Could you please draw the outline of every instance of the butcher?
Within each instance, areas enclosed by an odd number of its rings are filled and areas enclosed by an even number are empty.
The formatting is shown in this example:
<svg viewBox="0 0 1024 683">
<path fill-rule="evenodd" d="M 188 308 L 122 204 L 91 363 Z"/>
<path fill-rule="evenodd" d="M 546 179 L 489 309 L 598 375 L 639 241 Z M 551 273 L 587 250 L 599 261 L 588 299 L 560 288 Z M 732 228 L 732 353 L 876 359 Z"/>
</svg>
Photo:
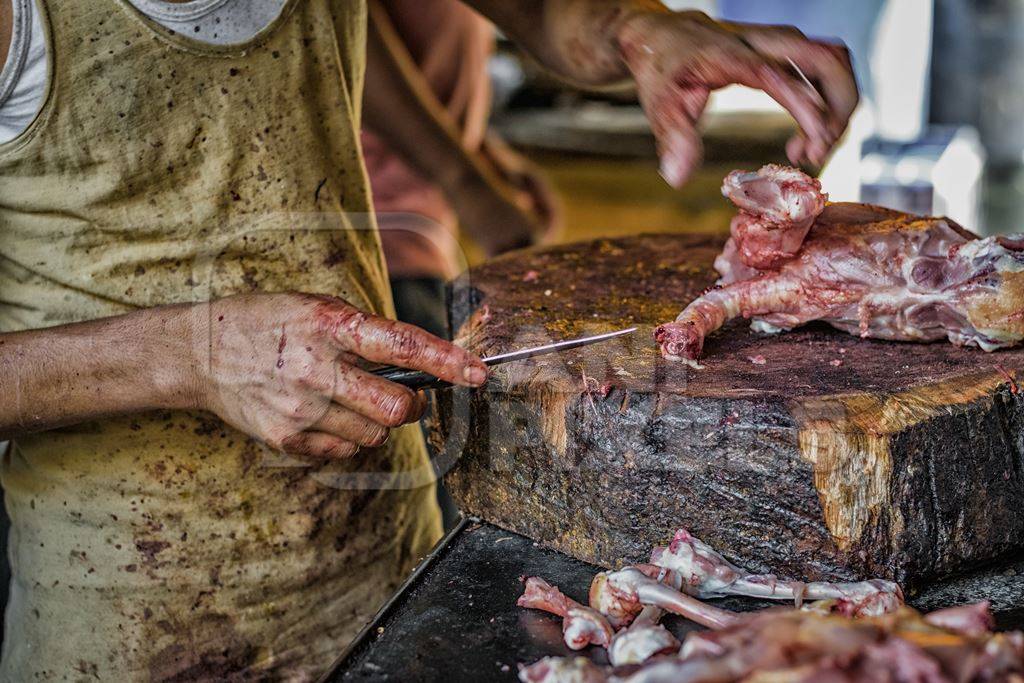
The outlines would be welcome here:
<svg viewBox="0 0 1024 683">
<path fill-rule="evenodd" d="M 12 440 L 2 467 L 13 571 L 0 670 L 1 680 L 315 680 L 441 533 L 431 468 L 415 422 L 424 398 L 366 373 L 368 364 L 384 363 L 423 370 L 460 385 L 479 386 L 487 377 L 480 359 L 415 327 L 395 322 L 358 139 L 362 121 L 400 146 L 403 122 L 369 98 L 362 112 L 366 8 L 364 0 L 0 0 L 0 437 Z M 801 129 L 787 147 L 791 161 L 820 164 L 846 125 L 858 98 L 848 58 L 841 48 L 809 40 L 792 28 L 719 23 L 698 12 L 673 13 L 653 0 L 475 0 L 472 4 L 556 75 L 595 88 L 633 79 L 658 141 L 662 174 L 674 187 L 683 183 L 701 157 L 696 123 L 713 89 L 735 82 L 765 90 L 791 112 Z M 792 63 L 817 85 L 810 89 Z"/>
</svg>

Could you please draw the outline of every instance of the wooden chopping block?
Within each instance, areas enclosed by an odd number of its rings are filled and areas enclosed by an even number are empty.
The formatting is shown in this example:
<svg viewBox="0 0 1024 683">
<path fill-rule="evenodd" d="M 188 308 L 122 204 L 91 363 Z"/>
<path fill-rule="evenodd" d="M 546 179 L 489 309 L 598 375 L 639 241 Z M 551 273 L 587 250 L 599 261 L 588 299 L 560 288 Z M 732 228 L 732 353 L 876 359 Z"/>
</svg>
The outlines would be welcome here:
<svg viewBox="0 0 1024 683">
<path fill-rule="evenodd" d="M 651 546 L 665 543 L 681 525 L 744 567 L 803 579 L 885 577 L 913 586 L 1008 554 L 1024 546 L 1024 401 L 1011 378 L 1024 369 L 1024 349 L 988 354 L 944 343 L 914 344 L 862 340 L 819 325 L 776 336 L 755 335 L 744 323 L 732 324 L 707 340 L 702 370 L 663 360 L 651 336 L 655 324 L 670 320 L 716 278 L 711 266 L 722 239 L 708 236 L 644 235 L 513 253 L 471 270 L 452 286 L 451 312 L 457 336 L 482 355 L 634 325 L 641 331 L 625 339 L 497 368 L 485 390 L 439 392 L 431 441 L 449 489 L 462 510 L 581 559 L 607 566 L 646 560 Z"/>
</svg>

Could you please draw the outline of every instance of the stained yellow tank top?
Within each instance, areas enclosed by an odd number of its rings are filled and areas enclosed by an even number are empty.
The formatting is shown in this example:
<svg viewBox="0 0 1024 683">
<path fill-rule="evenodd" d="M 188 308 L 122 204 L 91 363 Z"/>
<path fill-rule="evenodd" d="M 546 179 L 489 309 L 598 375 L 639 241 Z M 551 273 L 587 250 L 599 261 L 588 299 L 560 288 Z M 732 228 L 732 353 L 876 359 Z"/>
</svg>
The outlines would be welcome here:
<svg viewBox="0 0 1024 683">
<path fill-rule="evenodd" d="M 196 301 L 238 292 L 291 290 L 336 295 L 375 313 L 391 314 L 388 287 L 358 145 L 365 25 L 364 0 L 289 0 L 274 23 L 245 45 L 224 48 L 201 44 L 151 23 L 123 0 L 62 0 L 44 3 L 51 71 L 45 105 L 26 133 L 0 147 L 0 329 L 13 331 L 85 320 L 162 304 Z M 344 463 L 311 463 L 270 452 L 207 413 L 162 412 L 84 424 L 17 439 L 3 462 L 2 477 L 13 527 L 10 539 L 13 576 L 0 675 L 1 680 L 178 680 L 262 677 L 304 680 L 320 674 L 440 533 L 430 467 L 417 429 L 399 430 L 387 445 Z"/>
</svg>

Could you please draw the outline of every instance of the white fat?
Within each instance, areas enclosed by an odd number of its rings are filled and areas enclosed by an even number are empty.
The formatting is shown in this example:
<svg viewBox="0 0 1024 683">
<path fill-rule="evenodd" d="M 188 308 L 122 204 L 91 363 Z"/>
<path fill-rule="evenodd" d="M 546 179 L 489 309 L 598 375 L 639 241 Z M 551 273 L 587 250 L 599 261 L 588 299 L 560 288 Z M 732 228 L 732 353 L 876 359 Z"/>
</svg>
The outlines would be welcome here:
<svg viewBox="0 0 1024 683">
<path fill-rule="evenodd" d="M 976 341 L 978 345 L 983 351 L 988 352 L 992 352 L 1000 349 L 1005 348 L 1006 344 L 992 344 L 980 339 Z"/>
<path fill-rule="evenodd" d="M 971 241 L 962 246 L 957 253 L 958 257 L 970 260 L 989 258 L 993 259 L 995 268 L 1000 271 L 1009 272 L 1024 272 L 1024 259 L 1015 252 L 1008 250 L 997 242 L 995 236 Z"/>
<path fill-rule="evenodd" d="M 969 241 L 960 248 L 956 255 L 963 258 L 972 259 L 988 256 L 993 248 L 1003 249 L 992 237 Z"/>
<path fill-rule="evenodd" d="M 665 353 L 663 350 L 662 355 L 666 360 L 674 362 L 680 362 L 696 370 L 703 370 L 706 366 L 701 365 L 697 359 L 689 359 L 678 355 Z"/>
<path fill-rule="evenodd" d="M 1005 348 L 1014 344 L 1021 340 L 1005 335 L 991 335 L 994 336 L 1005 336 L 1007 337 L 1006 341 L 991 341 L 987 339 L 979 337 L 974 339 L 975 343 L 983 350 L 987 352 L 991 352 Z"/>
<path fill-rule="evenodd" d="M 981 329 L 974 332 L 950 331 L 948 335 L 949 341 L 960 346 L 976 346 L 987 352 L 992 352 L 1015 345 L 1021 341 L 1019 336 L 1009 333 L 1005 330 L 991 329 Z"/>
<path fill-rule="evenodd" d="M 647 626 L 632 627 L 619 632 L 613 640 L 608 651 L 610 661 L 615 667 L 630 664 L 640 664 L 648 660 L 655 654 L 667 649 L 676 647 L 678 643 L 672 634 L 660 625 L 651 625 Z"/>
<path fill-rule="evenodd" d="M 764 334 L 778 334 L 787 330 L 784 328 L 775 326 L 762 319 L 754 318 L 750 325 L 750 329 L 754 332 Z"/>
<path fill-rule="evenodd" d="M 1015 256 L 1013 252 L 1007 252 L 1007 254 L 1000 258 L 997 264 L 997 269 L 1004 272 L 1024 272 L 1024 259 Z"/>
<path fill-rule="evenodd" d="M 572 619 L 567 619 L 564 631 L 564 642 L 572 649 L 579 649 L 587 643 L 589 642 L 589 637 L 593 629 L 591 628 L 592 624 L 587 620 L 587 616 L 576 610 L 570 610 L 568 615 L 577 617 Z M 575 642 L 582 642 L 584 645 L 576 646 Z"/>
</svg>

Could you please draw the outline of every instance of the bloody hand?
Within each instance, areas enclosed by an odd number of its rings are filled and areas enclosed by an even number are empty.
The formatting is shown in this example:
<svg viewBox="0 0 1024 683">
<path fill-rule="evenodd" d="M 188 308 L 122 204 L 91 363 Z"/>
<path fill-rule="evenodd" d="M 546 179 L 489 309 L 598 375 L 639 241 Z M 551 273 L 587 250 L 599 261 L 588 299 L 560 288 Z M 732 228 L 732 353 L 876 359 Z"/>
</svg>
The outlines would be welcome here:
<svg viewBox="0 0 1024 683">
<path fill-rule="evenodd" d="M 845 128 L 858 100 L 858 91 L 846 48 L 809 39 L 793 27 L 716 22 L 700 12 L 651 12 L 637 14 L 622 23 L 617 36 L 622 56 L 636 80 L 639 96 L 657 140 L 663 177 L 673 186 L 681 186 L 702 157 L 697 123 L 713 90 L 735 83 L 763 90 L 788 110 L 800 126 L 800 131 L 787 145 L 787 154 L 794 165 L 805 161 L 820 166 Z M 794 65 L 814 84 L 813 89 L 797 72 Z"/>
<path fill-rule="evenodd" d="M 201 359 L 204 406 L 238 429 L 288 453 L 322 457 L 350 457 L 362 446 L 379 446 L 386 441 L 390 428 L 418 420 L 425 405 L 422 395 L 376 376 L 358 366 L 359 360 L 423 370 L 454 384 L 476 386 L 486 381 L 487 369 L 477 357 L 416 327 L 365 313 L 340 299 L 297 294 L 254 294 L 229 297 L 209 304 L 209 318 L 194 323 L 198 348 L 209 357 Z"/>
</svg>

